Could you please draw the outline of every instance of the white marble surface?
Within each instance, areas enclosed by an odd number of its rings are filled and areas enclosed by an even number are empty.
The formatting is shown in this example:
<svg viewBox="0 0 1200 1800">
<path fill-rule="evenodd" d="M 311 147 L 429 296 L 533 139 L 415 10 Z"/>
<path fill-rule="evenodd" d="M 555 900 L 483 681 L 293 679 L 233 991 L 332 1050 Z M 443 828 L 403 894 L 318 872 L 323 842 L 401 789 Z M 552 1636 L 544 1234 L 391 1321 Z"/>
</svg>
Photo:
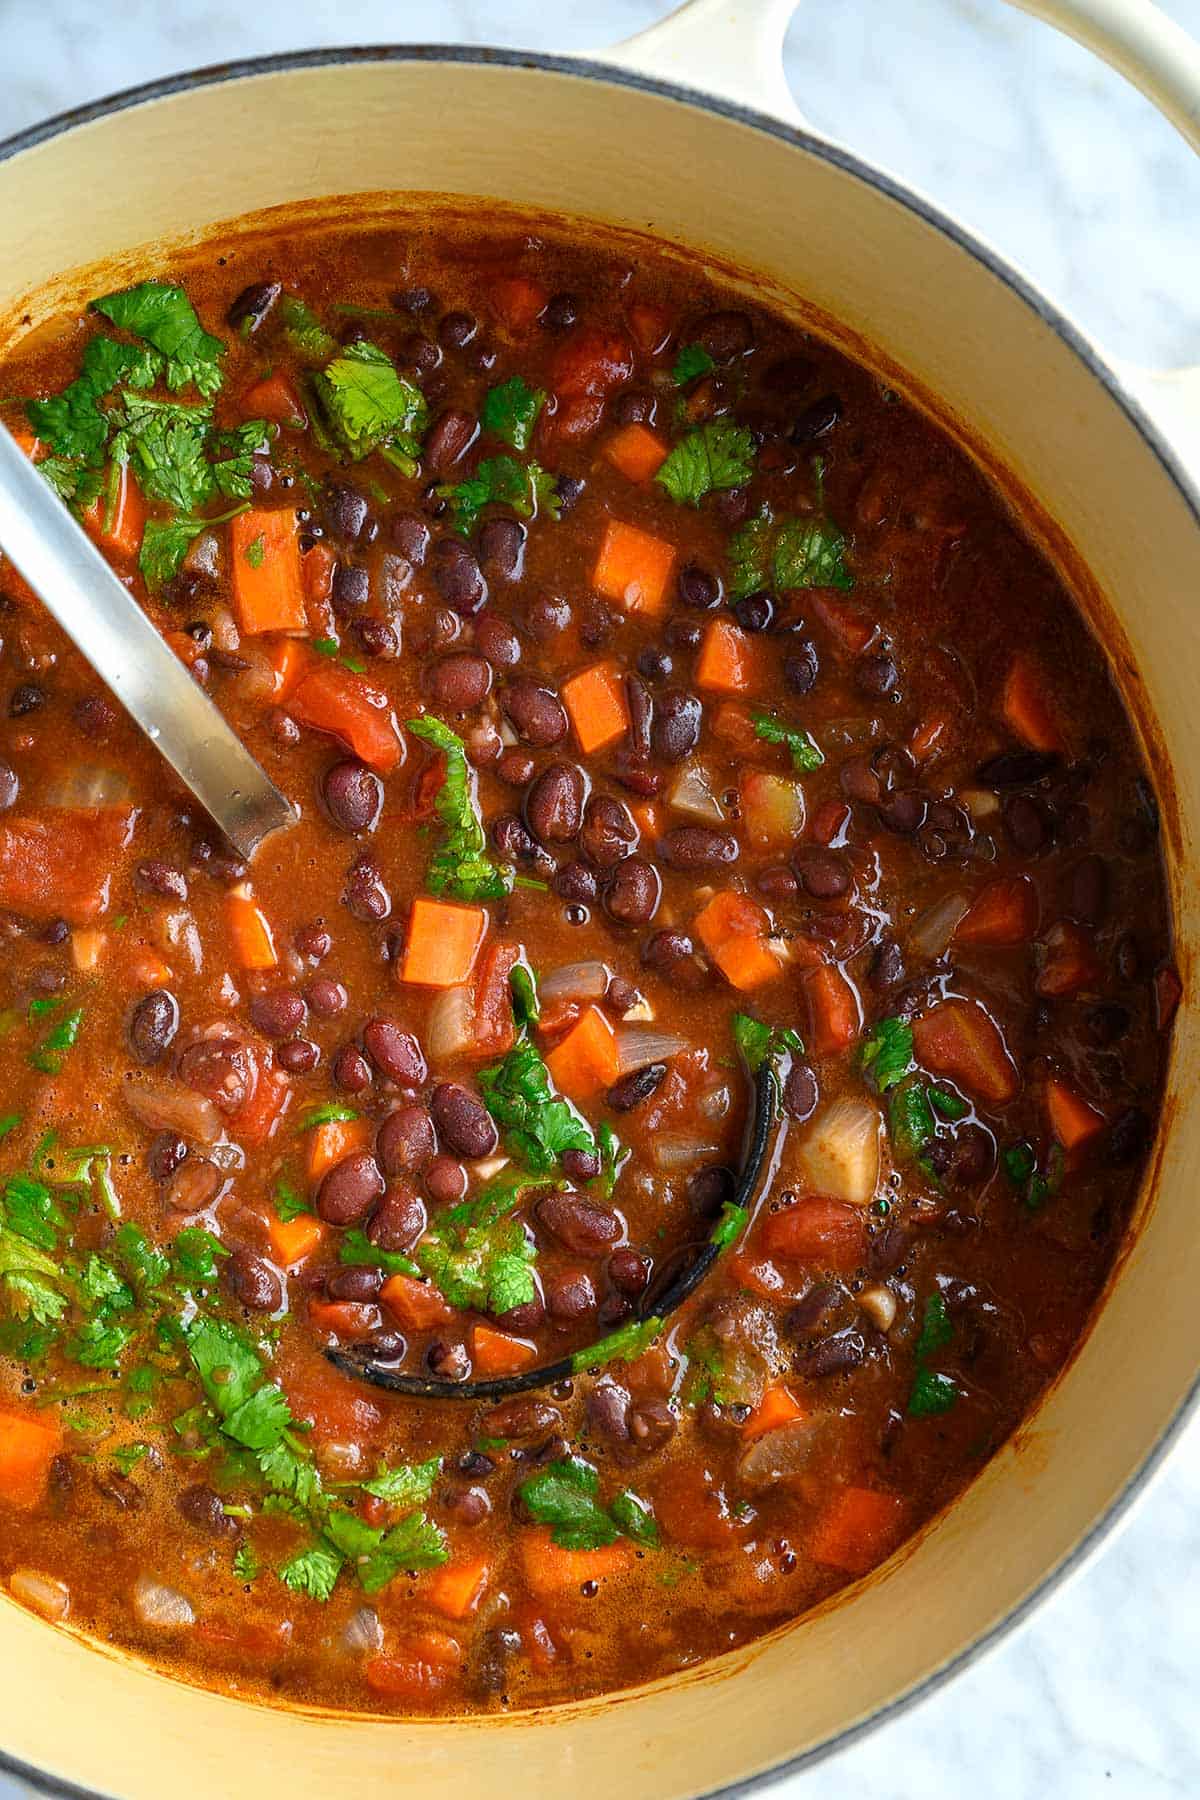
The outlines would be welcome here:
<svg viewBox="0 0 1200 1800">
<path fill-rule="evenodd" d="M 1200 361 L 1200 166 L 1146 103 L 1074 45 L 992 0 L 803 0 L 789 39 L 788 75 L 812 122 L 935 197 L 1032 274 L 1106 346 L 1135 361 L 1156 365 Z M 840 1800 L 859 1791 L 890 1800 L 1090 1800 L 1102 1795 L 1131 1800 L 1200 1795 L 1200 1730 L 1195 1673 L 1200 1664 L 1200 1618 L 1195 1571 L 1200 1561 L 1200 1426 L 1192 1429 L 1128 1527 L 1086 1571 L 997 1652 L 914 1710 L 778 1790 L 792 1800 Z M 489 42 L 547 49 L 597 47 L 634 31 L 667 10 L 660 0 L 578 0 L 558 9 L 530 0 L 428 0 L 420 7 L 377 0 L 142 0 L 0 0 L 4 69 L 0 90 L 0 135 L 120 87 L 227 57 L 305 46 L 398 40 Z M 1200 36 L 1200 0 L 1169 0 L 1166 9 Z"/>
</svg>

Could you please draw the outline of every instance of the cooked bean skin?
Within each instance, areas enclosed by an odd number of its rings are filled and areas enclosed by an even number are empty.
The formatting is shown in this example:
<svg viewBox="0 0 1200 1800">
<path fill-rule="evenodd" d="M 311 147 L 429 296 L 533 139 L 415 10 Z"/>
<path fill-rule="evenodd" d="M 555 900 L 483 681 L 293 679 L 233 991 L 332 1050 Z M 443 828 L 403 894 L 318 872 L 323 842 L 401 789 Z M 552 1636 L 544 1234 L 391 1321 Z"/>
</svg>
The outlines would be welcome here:
<svg viewBox="0 0 1200 1800">
<path fill-rule="evenodd" d="M 161 1060 L 171 1046 L 179 1026 L 179 1005 L 173 994 L 163 988 L 147 995 L 135 1005 L 129 1019 L 128 1032 L 130 1046 L 136 1059 L 144 1065 L 151 1065 Z"/>
<path fill-rule="evenodd" d="M 565 710 L 554 692 L 531 679 L 521 678 L 507 684 L 500 692 L 500 704 L 506 716 L 523 741 L 537 748 L 552 747 L 566 737 L 567 721 Z"/>
<path fill-rule="evenodd" d="M 461 1156 L 472 1158 L 487 1156 L 495 1149 L 498 1138 L 496 1127 L 482 1103 L 461 1084 L 443 1081 L 434 1088 L 430 1101 L 430 1109 L 439 1142 L 443 1147 Z"/>
<path fill-rule="evenodd" d="M 373 1156 L 366 1152 L 357 1152 L 337 1162 L 320 1183 L 316 1203 L 319 1216 L 328 1223 L 343 1226 L 355 1224 L 362 1220 L 384 1188 L 383 1176 Z"/>
</svg>

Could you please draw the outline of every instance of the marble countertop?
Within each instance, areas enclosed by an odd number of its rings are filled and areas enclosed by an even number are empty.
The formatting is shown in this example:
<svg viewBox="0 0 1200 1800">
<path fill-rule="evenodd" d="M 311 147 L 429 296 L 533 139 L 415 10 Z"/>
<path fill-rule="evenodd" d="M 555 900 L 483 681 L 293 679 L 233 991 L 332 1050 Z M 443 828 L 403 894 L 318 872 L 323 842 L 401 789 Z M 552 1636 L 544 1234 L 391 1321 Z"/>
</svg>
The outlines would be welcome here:
<svg viewBox="0 0 1200 1800">
<path fill-rule="evenodd" d="M 788 74 L 799 102 L 813 123 L 935 198 L 1026 270 L 1108 349 L 1132 361 L 1160 367 L 1200 361 L 1200 164 L 1143 99 L 1077 47 L 995 0 L 803 0 L 788 40 Z M 838 1800 L 859 1791 L 894 1800 L 970 1799 L 1145 1800 L 1200 1794 L 1195 1670 L 1200 1664 L 1200 1617 L 1194 1575 L 1200 1564 L 1200 1420 L 1116 1541 L 1001 1648 L 927 1701 L 778 1790 L 790 1800 Z M 0 0 L 0 36 L 7 52 L 0 94 L 0 137 L 60 110 L 128 85 L 227 57 L 317 45 L 411 40 L 492 43 L 552 50 L 596 48 L 637 30 L 668 10 L 659 0 L 578 0 L 558 9 L 530 0 L 422 0 L 256 0 L 130 0 L 100 17 L 96 0 Z M 1167 0 L 1165 10 L 1200 36 L 1200 0 Z M 19 1791 L 0 1778 L 0 1800 Z"/>
</svg>

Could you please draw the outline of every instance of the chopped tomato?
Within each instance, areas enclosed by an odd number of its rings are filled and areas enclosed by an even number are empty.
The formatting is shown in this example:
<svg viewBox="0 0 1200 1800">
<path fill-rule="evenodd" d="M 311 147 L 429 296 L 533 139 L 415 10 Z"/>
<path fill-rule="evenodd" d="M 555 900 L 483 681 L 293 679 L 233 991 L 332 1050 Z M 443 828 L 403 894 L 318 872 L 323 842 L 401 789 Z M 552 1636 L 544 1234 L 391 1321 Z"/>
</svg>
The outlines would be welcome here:
<svg viewBox="0 0 1200 1800">
<path fill-rule="evenodd" d="M 866 1218 L 864 1208 L 821 1196 L 802 1196 L 791 1205 L 768 1213 L 760 1229 L 760 1242 L 768 1255 L 805 1261 L 831 1270 L 847 1273 L 859 1267 L 865 1260 L 867 1245 Z"/>
<path fill-rule="evenodd" d="M 913 1023 L 914 1043 L 918 1060 L 933 1073 L 952 1078 L 983 1100 L 1002 1106 L 1015 1097 L 1019 1087 L 1019 1076 L 998 1025 L 982 1005 L 960 998 L 940 1003 Z"/>
</svg>

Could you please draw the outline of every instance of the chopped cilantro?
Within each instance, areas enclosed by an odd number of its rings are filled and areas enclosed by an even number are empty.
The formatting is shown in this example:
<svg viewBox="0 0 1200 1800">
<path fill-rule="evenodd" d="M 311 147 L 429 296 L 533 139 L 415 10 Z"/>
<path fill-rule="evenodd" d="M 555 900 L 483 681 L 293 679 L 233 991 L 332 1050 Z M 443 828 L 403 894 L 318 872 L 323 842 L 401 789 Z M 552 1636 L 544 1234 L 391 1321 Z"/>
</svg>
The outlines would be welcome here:
<svg viewBox="0 0 1200 1800">
<path fill-rule="evenodd" d="M 122 381 L 134 389 L 151 387 L 162 367 L 162 360 L 154 352 L 123 345 L 105 336 L 91 339 L 83 352 L 80 375 L 58 395 L 26 403 L 26 415 L 37 436 L 61 457 L 97 467 L 101 464 L 111 424 L 97 403 Z M 61 463 L 48 477 L 61 493 L 67 477 Z"/>
<path fill-rule="evenodd" d="M 356 461 L 379 449 L 407 473 L 415 473 L 427 419 L 427 408 L 421 389 L 399 374 L 386 354 L 370 341 L 347 345 L 325 368 L 311 379 L 326 425 L 341 448 Z"/>
<path fill-rule="evenodd" d="M 824 765 L 824 756 L 809 733 L 801 728 L 787 726 L 766 712 L 756 711 L 751 714 L 756 737 L 771 744 L 786 746 L 795 769 L 810 772 Z"/>
<path fill-rule="evenodd" d="M 548 1175 L 566 1149 L 594 1152 L 597 1146 L 588 1124 L 567 1100 L 553 1094 L 549 1072 L 534 1043 L 522 1035 L 500 1063 L 479 1073 L 479 1086 L 488 1110 L 506 1132 L 509 1150 L 537 1175 Z"/>
<path fill-rule="evenodd" d="M 913 1066 L 914 1042 L 911 1025 L 900 1017 L 888 1017 L 876 1023 L 866 1037 L 861 1050 L 861 1067 L 871 1077 L 878 1092 L 883 1093 L 899 1083 Z"/>
<path fill-rule="evenodd" d="M 123 1475 L 128 1476 L 132 1470 L 148 1453 L 150 1446 L 143 1442 L 135 1442 L 120 1447 L 113 1452 L 113 1461 Z"/>
<path fill-rule="evenodd" d="M 731 596 L 736 600 L 764 589 L 782 590 L 824 586 L 849 591 L 855 584 L 845 565 L 845 538 L 825 516 L 774 515 L 766 507 L 739 527 L 730 541 Z"/>
<path fill-rule="evenodd" d="M 546 398 L 544 390 L 530 388 L 518 374 L 487 392 L 481 412 L 481 425 L 484 432 L 501 438 L 516 450 L 523 452 L 528 449 L 537 419 Z"/>
<path fill-rule="evenodd" d="M 747 1208 L 728 1200 L 724 1202 L 720 1216 L 710 1235 L 710 1242 L 720 1250 L 724 1250 L 737 1240 L 748 1222 L 749 1214 Z"/>
<path fill-rule="evenodd" d="M 250 567 L 257 569 L 262 566 L 265 554 L 265 535 L 261 533 L 246 546 L 244 553 L 245 560 Z"/>
<path fill-rule="evenodd" d="M 307 1107 L 302 1111 L 296 1128 L 299 1133 L 329 1123 L 354 1121 L 359 1115 L 355 1109 L 341 1103 L 330 1102 Z"/>
<path fill-rule="evenodd" d="M 248 503 L 243 503 L 219 515 L 204 517 L 189 514 L 166 519 L 148 519 L 144 527 L 139 557 L 139 568 L 150 592 L 156 592 L 177 575 L 186 555 L 198 536 L 215 525 L 224 523 L 248 509 Z"/>
<path fill-rule="evenodd" d="M 211 1232 L 201 1227 L 185 1227 L 176 1234 L 172 1247 L 176 1273 L 179 1280 L 187 1285 L 212 1286 L 218 1278 L 220 1258 L 228 1257 L 230 1253 Z"/>
<path fill-rule="evenodd" d="M 289 1182 L 281 1178 L 276 1184 L 274 1199 L 275 1211 L 282 1223 L 289 1223 L 302 1214 L 311 1214 L 313 1209 L 309 1202 L 298 1193 Z"/>
<path fill-rule="evenodd" d="M 350 1265 L 375 1267 L 390 1273 L 400 1273 L 416 1277 L 420 1272 L 418 1266 L 406 1255 L 381 1249 L 372 1244 L 360 1228 L 352 1228 L 342 1235 L 339 1252 L 340 1262 Z"/>
<path fill-rule="evenodd" d="M 514 1020 L 519 1028 L 536 1026 L 540 1018 L 540 1007 L 536 979 L 530 967 L 525 962 L 517 962 L 509 973 Z"/>
<path fill-rule="evenodd" d="M 228 1418 L 249 1398 L 263 1380 L 263 1366 L 257 1350 L 245 1335 L 224 1321 L 199 1315 L 183 1330 L 188 1353 L 207 1397 L 222 1419 Z"/>
<path fill-rule="evenodd" d="M 1044 1167 L 1040 1167 L 1032 1146 L 1024 1140 L 1004 1150 L 1000 1159 L 1010 1183 L 1018 1190 L 1025 1205 L 1031 1212 L 1036 1211 L 1060 1189 L 1065 1171 L 1065 1155 L 1060 1145 L 1052 1144 L 1047 1154 Z"/>
<path fill-rule="evenodd" d="M 592 1346 L 585 1346 L 571 1355 L 571 1365 L 574 1372 L 579 1373 L 617 1361 L 628 1363 L 634 1361 L 658 1336 L 662 1328 L 662 1320 L 655 1315 L 642 1319 L 629 1320 Z"/>
<path fill-rule="evenodd" d="M 733 1016 L 732 1029 L 735 1043 L 750 1073 L 755 1076 L 769 1058 L 785 1051 L 802 1055 L 804 1048 L 803 1041 L 795 1030 L 789 1027 L 773 1027 L 740 1012 Z"/>
<path fill-rule="evenodd" d="M 715 420 L 696 427 L 686 433 L 668 454 L 654 478 L 677 503 L 696 507 L 708 492 L 742 486 L 751 479 L 754 471 L 754 442 L 749 430 L 725 420 Z"/>
<path fill-rule="evenodd" d="M 545 1185 L 527 1176 L 511 1180 L 500 1180 L 484 1188 L 473 1200 L 463 1202 L 441 1213 L 415 1251 L 420 1268 L 434 1281 L 451 1306 L 461 1309 L 476 1308 L 498 1315 L 534 1299 L 536 1288 L 531 1269 L 537 1253 L 522 1222 L 510 1216 L 530 1189 Z"/>
<path fill-rule="evenodd" d="M 552 1541 L 565 1548 L 586 1550 L 602 1547 L 624 1534 L 640 1544 L 658 1545 L 658 1527 L 648 1506 L 629 1490 L 622 1490 L 607 1509 L 598 1498 L 599 1476 L 595 1467 L 576 1455 L 558 1460 L 525 1481 L 519 1489 L 521 1501 L 535 1521 L 552 1526 Z"/>
<path fill-rule="evenodd" d="M 113 1240 L 113 1248 L 122 1266 L 136 1291 L 141 1297 L 162 1285 L 170 1271 L 168 1259 L 148 1239 L 140 1227 L 132 1222 L 126 1222 L 117 1231 Z"/>
<path fill-rule="evenodd" d="M 481 461 L 474 474 L 458 483 L 439 486 L 436 493 L 450 502 L 452 528 L 467 537 L 474 529 L 485 506 L 491 503 L 505 504 L 522 517 L 531 518 L 544 511 L 557 520 L 561 507 L 555 478 L 535 461 L 527 465 L 506 454 Z"/>
<path fill-rule="evenodd" d="M 206 398 L 216 393 L 221 385 L 220 359 L 226 350 L 221 340 L 203 331 L 192 305 L 182 287 L 151 281 L 93 300 L 90 305 L 117 326 L 146 341 L 165 358 L 166 385 L 173 391 L 191 383 Z"/>
<path fill-rule="evenodd" d="M 959 1388 L 951 1376 L 929 1369 L 929 1361 L 953 1342 L 954 1331 L 941 1294 L 935 1291 L 927 1299 L 915 1351 L 916 1371 L 908 1402 L 909 1416 L 922 1417 L 941 1415 L 951 1409 L 959 1397 Z"/>
<path fill-rule="evenodd" d="M 84 1015 L 84 1009 L 78 1006 L 58 1019 L 47 1034 L 29 1055 L 28 1061 L 32 1067 L 44 1074 L 55 1075 L 60 1074 L 66 1056 L 77 1041 Z"/>
<path fill-rule="evenodd" d="M 596 1136 L 601 1158 L 601 1169 L 595 1180 L 603 1197 L 607 1199 L 611 1198 L 618 1178 L 629 1152 L 623 1148 L 617 1135 L 611 1124 L 605 1119 L 598 1127 Z"/>
<path fill-rule="evenodd" d="M 691 343 L 681 346 L 672 369 L 672 378 L 677 386 L 685 386 L 698 377 L 712 372 L 716 366 L 714 360 L 707 350 L 699 343 Z"/>
<path fill-rule="evenodd" d="M 338 347 L 336 339 L 326 331 L 313 311 L 298 297 L 284 294 L 279 301 L 278 311 L 289 345 L 302 360 L 315 364 L 323 364 L 336 354 Z"/>
<path fill-rule="evenodd" d="M 925 1083 L 914 1076 L 902 1080 L 891 1089 L 888 1113 L 889 1129 L 894 1150 L 900 1162 L 918 1162 L 924 1168 L 927 1147 L 936 1134 L 936 1124 L 930 1107 Z"/>
<path fill-rule="evenodd" d="M 315 1543 L 281 1564 L 277 1571 L 280 1580 L 291 1589 L 321 1602 L 327 1602 L 332 1595 L 342 1568 L 344 1559 L 332 1546 L 324 1543 Z"/>
<path fill-rule="evenodd" d="M 247 1541 L 242 1541 L 235 1552 L 233 1560 L 234 1573 L 241 1582 L 251 1584 L 261 1572 L 261 1566 L 253 1546 Z"/>
<path fill-rule="evenodd" d="M 22 1115 L 18 1113 L 10 1113 L 0 1118 L 0 1140 L 8 1135 L 22 1123 Z"/>
<path fill-rule="evenodd" d="M 513 870 L 487 854 L 486 839 L 475 796 L 473 779 L 462 740 L 443 722 L 429 715 L 407 721 L 407 730 L 445 756 L 445 774 L 433 804 L 443 827 L 443 842 L 432 856 L 425 879 L 431 893 L 466 901 L 499 898 L 512 891 Z"/>
<path fill-rule="evenodd" d="M 400 1508 L 422 1507 L 430 1498 L 436 1481 L 442 1467 L 442 1458 L 435 1457 L 419 1464 L 406 1464 L 380 1470 L 376 1476 L 362 1484 L 363 1491 Z"/>
<path fill-rule="evenodd" d="M 966 1101 L 949 1090 L 932 1085 L 928 1091 L 929 1100 L 934 1111 L 946 1120 L 955 1121 L 962 1119 L 969 1109 Z"/>
</svg>

